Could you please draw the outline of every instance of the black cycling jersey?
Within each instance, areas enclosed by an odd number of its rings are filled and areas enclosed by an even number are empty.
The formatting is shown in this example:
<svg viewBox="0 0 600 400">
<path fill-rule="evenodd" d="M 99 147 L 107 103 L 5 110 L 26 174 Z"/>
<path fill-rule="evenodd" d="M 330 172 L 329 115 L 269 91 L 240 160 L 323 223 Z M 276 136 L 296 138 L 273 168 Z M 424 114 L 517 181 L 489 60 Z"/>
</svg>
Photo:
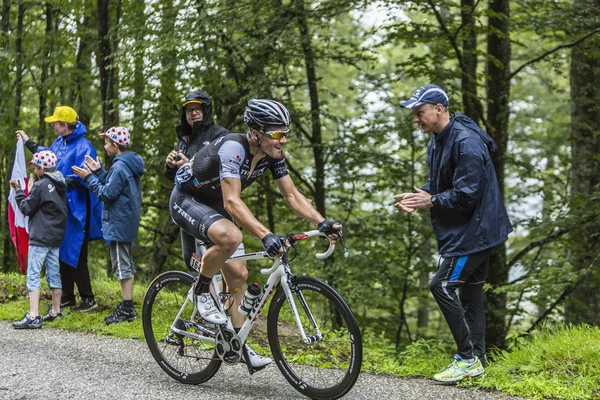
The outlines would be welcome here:
<svg viewBox="0 0 600 400">
<path fill-rule="evenodd" d="M 250 147 L 246 135 L 236 134 L 229 134 L 215 140 L 196 153 L 192 159 L 178 170 L 175 181 L 180 188 L 200 199 L 206 199 L 210 201 L 222 201 L 221 180 L 225 178 L 231 178 L 240 179 L 242 190 L 249 186 L 268 169 L 271 170 L 274 180 L 279 179 L 289 174 L 285 164 L 285 156 L 277 159 L 267 156 L 260 160 L 250 176 L 250 169 L 253 156 L 250 152 Z"/>
</svg>

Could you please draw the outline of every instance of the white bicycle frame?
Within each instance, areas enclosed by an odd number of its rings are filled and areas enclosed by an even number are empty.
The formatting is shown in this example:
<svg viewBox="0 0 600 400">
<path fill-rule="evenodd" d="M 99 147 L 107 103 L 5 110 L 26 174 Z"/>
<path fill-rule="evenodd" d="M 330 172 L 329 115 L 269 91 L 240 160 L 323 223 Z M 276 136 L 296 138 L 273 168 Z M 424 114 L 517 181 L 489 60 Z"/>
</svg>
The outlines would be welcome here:
<svg viewBox="0 0 600 400">
<path fill-rule="evenodd" d="M 296 305 L 289 285 L 288 278 L 292 274 L 288 263 L 282 261 L 280 256 L 276 256 L 272 267 L 260 271 L 262 275 L 269 275 L 268 279 L 261 297 L 246 318 L 245 322 L 237 335 L 242 343 L 244 344 L 260 312 L 279 284 L 281 284 L 302 337 L 304 343 L 308 344 L 321 339 L 320 331 L 305 302 L 302 304 L 317 334 L 309 338 L 306 335 L 298 314 Z M 173 332 L 180 335 L 216 344 L 215 337 L 207 336 L 214 333 L 207 329 L 204 335 L 185 331 L 177 328 L 176 324 L 179 320 L 188 302 L 193 302 L 193 287 L 179 311 L 171 327 Z M 229 258 L 226 262 L 241 260 L 255 260 L 269 258 L 266 252 L 254 252 Z M 302 240 L 318 236 L 327 236 L 316 229 L 293 236 L 298 240 Z M 322 259 L 329 257 L 335 249 L 335 242 L 329 238 L 329 248 L 325 253 L 316 253 L 316 258 Z M 216 276 L 212 279 L 212 287 L 215 293 L 215 298 L 220 299 L 221 293 Z M 234 331 L 230 317 L 225 328 Z M 206 247 L 202 244 L 198 250 L 204 250 L 199 254 L 204 254 Z M 221 301 L 216 301 L 218 307 L 224 312 Z M 191 319 L 195 317 L 197 311 L 195 307 Z"/>
</svg>

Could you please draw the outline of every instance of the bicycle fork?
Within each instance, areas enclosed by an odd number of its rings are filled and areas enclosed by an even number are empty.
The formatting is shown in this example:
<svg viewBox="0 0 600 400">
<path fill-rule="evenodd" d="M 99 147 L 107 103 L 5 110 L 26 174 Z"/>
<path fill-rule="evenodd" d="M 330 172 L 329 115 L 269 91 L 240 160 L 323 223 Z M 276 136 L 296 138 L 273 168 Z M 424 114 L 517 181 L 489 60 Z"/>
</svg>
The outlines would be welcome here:
<svg viewBox="0 0 600 400">
<path fill-rule="evenodd" d="M 288 275 L 283 275 L 281 278 L 281 284 L 289 304 L 302 338 L 304 344 L 310 344 L 322 340 L 323 337 L 318 326 L 313 317 L 309 307 L 301 291 L 297 289 L 294 283 L 295 282 L 289 283 L 290 280 Z M 315 331 L 315 335 L 307 337 L 298 313 L 298 310 L 295 303 L 293 294 L 295 294 L 304 310 L 309 321 Z"/>
</svg>

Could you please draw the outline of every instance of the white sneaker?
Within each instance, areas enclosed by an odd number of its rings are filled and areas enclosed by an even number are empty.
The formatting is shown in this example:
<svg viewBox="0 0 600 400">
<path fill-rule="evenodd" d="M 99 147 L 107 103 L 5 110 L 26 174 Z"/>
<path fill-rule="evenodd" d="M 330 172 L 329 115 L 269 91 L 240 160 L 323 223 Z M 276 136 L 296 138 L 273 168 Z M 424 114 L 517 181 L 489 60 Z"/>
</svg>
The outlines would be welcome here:
<svg viewBox="0 0 600 400">
<path fill-rule="evenodd" d="M 196 306 L 199 313 L 204 320 L 210 323 L 217 325 L 227 324 L 227 319 L 225 315 L 218 309 L 212 296 L 208 293 L 204 293 L 196 296 Z"/>
<path fill-rule="evenodd" d="M 255 352 L 249 345 L 245 344 L 245 347 L 250 360 L 251 366 L 257 368 L 263 367 L 273 362 L 271 358 L 260 355 Z M 247 363 L 244 357 L 244 353 L 242 353 L 242 362 Z"/>
</svg>

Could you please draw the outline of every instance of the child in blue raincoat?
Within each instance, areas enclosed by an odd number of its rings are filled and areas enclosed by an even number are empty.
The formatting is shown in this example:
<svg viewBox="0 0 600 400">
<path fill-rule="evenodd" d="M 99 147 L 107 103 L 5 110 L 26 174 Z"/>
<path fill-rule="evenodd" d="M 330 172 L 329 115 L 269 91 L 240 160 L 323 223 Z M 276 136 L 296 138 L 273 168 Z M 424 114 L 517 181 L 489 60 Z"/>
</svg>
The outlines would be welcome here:
<svg viewBox="0 0 600 400">
<path fill-rule="evenodd" d="M 129 150 L 131 139 L 128 129 L 116 126 L 101 134 L 105 139 L 104 149 L 110 157 L 115 157 L 111 167 L 107 173 L 103 168 L 98 160 L 86 155 L 86 168 L 72 167 L 75 174 L 84 179 L 93 193 L 104 202 L 103 217 L 103 230 L 104 238 L 109 241 L 111 262 L 114 275 L 120 281 L 122 292 L 122 302 L 118 304 L 113 313 L 104 319 L 107 325 L 136 319 L 137 313 L 133 306 L 133 285 L 135 269 L 132 257 L 133 245 L 138 233 L 140 223 L 142 194 L 141 189 L 141 177 L 144 172 L 144 163 L 141 156 Z"/>
</svg>

